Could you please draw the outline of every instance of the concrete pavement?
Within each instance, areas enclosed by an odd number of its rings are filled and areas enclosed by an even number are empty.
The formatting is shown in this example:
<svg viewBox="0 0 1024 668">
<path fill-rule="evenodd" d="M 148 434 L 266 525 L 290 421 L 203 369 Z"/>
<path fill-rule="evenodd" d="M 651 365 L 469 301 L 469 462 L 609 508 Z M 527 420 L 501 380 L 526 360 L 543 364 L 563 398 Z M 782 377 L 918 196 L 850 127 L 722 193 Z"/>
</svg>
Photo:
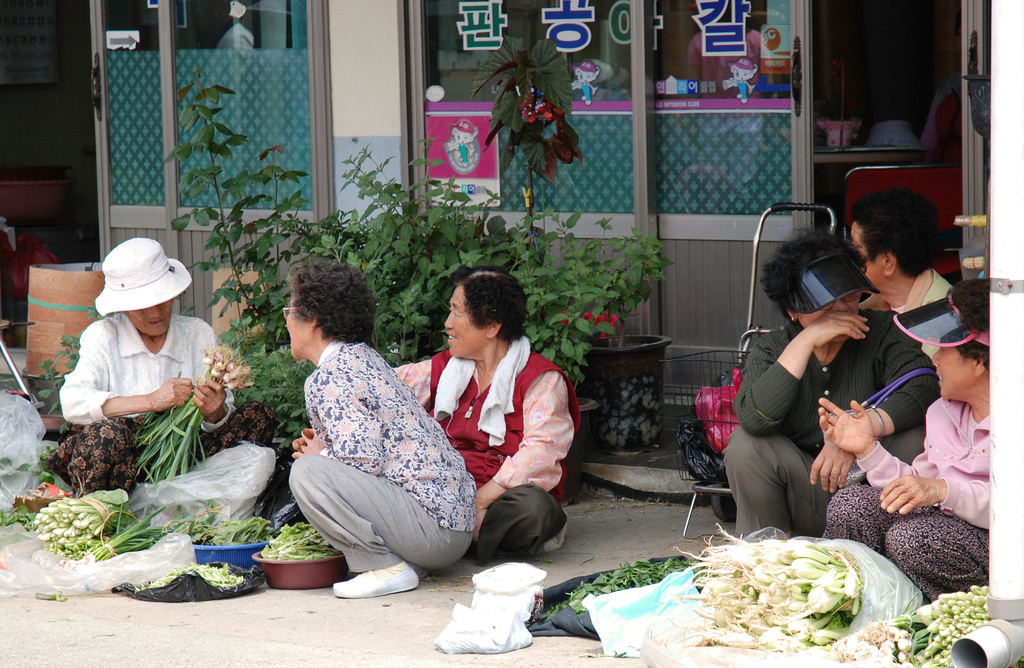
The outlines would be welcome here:
<svg viewBox="0 0 1024 668">
<path fill-rule="evenodd" d="M 184 604 L 146 603 L 116 594 L 90 595 L 56 603 L 23 596 L 0 599 L 4 636 L 0 664 L 7 668 L 57 664 L 78 667 L 116 668 L 132 666 L 258 667 L 325 666 L 380 667 L 491 666 L 628 667 L 644 665 L 637 659 L 604 658 L 598 641 L 575 638 L 536 638 L 529 648 L 501 655 L 444 655 L 432 643 L 450 620 L 455 603 L 471 604 L 473 589 L 471 577 L 485 567 L 464 559 L 447 570 L 430 575 L 415 591 L 375 599 L 345 600 L 335 598 L 331 589 L 292 591 L 263 588 L 254 594 L 231 600 Z M 675 556 L 682 552 L 700 552 L 702 541 L 681 538 L 688 506 L 617 499 L 608 493 L 585 487 L 581 500 L 565 509 L 570 519 L 565 547 L 530 562 L 548 572 L 546 586 L 643 558 Z M 689 533 L 715 532 L 717 522 L 709 507 L 696 508 Z"/>
</svg>

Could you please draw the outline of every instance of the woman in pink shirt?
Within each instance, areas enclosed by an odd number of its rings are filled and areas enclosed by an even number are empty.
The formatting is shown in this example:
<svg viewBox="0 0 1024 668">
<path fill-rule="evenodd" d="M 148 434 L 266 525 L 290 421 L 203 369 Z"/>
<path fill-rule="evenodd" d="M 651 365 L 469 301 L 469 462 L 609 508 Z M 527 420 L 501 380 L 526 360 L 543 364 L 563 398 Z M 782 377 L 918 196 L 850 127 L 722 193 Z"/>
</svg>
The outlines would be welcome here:
<svg viewBox="0 0 1024 668">
<path fill-rule="evenodd" d="M 827 440 L 854 454 L 870 485 L 854 485 L 841 489 L 828 505 L 825 537 L 852 539 L 864 543 L 896 563 L 931 601 L 943 593 L 965 590 L 988 582 L 989 470 L 989 387 L 988 282 L 978 279 L 955 284 L 946 300 L 937 301 L 896 317 L 897 326 L 914 339 L 940 347 L 934 358 L 940 380 L 941 397 L 927 409 L 925 450 L 909 466 L 888 454 L 873 438 L 871 427 L 873 416 L 853 401 L 849 413 L 826 399 L 820 399 L 820 424 Z"/>
<path fill-rule="evenodd" d="M 476 484 L 476 557 L 486 563 L 495 552 L 535 554 L 559 546 L 567 518 L 560 507 L 564 475 L 562 464 L 579 424 L 578 402 L 573 388 L 561 369 L 531 349 L 525 334 L 526 297 L 518 281 L 502 268 L 494 266 L 462 267 L 452 273 L 454 288 L 445 325 L 449 348 L 422 362 L 397 368 L 398 375 L 411 387 L 420 402 L 442 426 L 447 437 L 463 459 Z"/>
</svg>

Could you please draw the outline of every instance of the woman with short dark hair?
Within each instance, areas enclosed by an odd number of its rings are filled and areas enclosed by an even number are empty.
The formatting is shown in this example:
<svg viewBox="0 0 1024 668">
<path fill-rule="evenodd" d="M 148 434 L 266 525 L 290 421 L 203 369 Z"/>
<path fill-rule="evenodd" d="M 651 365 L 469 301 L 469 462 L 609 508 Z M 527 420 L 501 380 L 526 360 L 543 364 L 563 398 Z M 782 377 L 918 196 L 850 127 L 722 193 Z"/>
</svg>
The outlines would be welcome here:
<svg viewBox="0 0 1024 668">
<path fill-rule="evenodd" d="M 938 227 L 938 214 L 935 206 L 929 198 L 906 188 L 891 188 L 886 190 L 868 193 L 852 205 L 850 234 L 852 246 L 861 256 L 861 265 L 865 274 L 878 290 L 878 294 L 868 297 L 862 304 L 862 308 L 903 312 L 946 297 L 950 284 L 932 268 L 932 252 Z M 923 350 L 931 357 L 937 350 L 936 346 L 924 345 Z"/>
<path fill-rule="evenodd" d="M 362 274 L 352 266 L 316 258 L 293 269 L 289 278 L 293 298 L 285 310 L 293 357 L 318 364 L 304 387 L 311 427 L 293 442 L 295 462 L 290 475 L 290 486 L 305 517 L 334 546 L 345 554 L 349 568 L 361 574 L 334 585 L 335 595 L 344 598 L 365 598 L 415 589 L 421 572 L 451 565 L 469 548 L 474 526 L 474 484 L 462 460 L 449 443 L 439 425 L 419 405 L 414 395 L 369 343 L 373 329 L 375 302 Z"/>
<path fill-rule="evenodd" d="M 736 532 L 743 534 L 771 526 L 793 535 L 820 536 L 825 527 L 825 511 L 832 494 L 845 484 L 854 456 L 823 440 L 817 418 L 818 401 L 822 396 L 841 404 L 867 398 L 910 370 L 931 366 L 928 357 L 893 324 L 891 312 L 857 311 L 861 294 L 875 289 L 859 269 L 853 251 L 841 241 L 824 233 L 811 232 L 784 243 L 763 270 L 762 283 L 767 294 L 790 320 L 783 329 L 766 333 L 751 351 L 744 366 L 744 378 L 734 404 L 739 422 L 724 453 L 727 474 L 737 506 Z M 921 426 L 927 406 L 939 395 L 933 375 L 912 379 L 870 411 L 874 432 L 891 452 L 907 462 L 921 451 Z"/>
<path fill-rule="evenodd" d="M 560 538 L 567 518 L 559 506 L 564 477 L 561 461 L 566 457 L 579 421 L 578 403 L 572 385 L 558 367 L 532 350 L 524 334 L 527 298 L 517 280 L 499 266 L 459 267 L 452 275 L 454 287 L 446 326 L 449 348 L 428 360 L 398 368 L 399 375 L 414 389 L 421 403 L 434 414 L 476 481 L 476 531 L 478 560 L 487 561 L 495 551 L 537 553 Z"/>
<path fill-rule="evenodd" d="M 931 601 L 941 594 L 988 584 L 989 544 L 990 407 L 989 396 L 989 282 L 977 278 L 954 285 L 948 298 L 896 316 L 896 324 L 913 339 L 940 347 L 934 358 L 939 374 L 941 397 L 929 407 L 926 419 L 927 448 L 909 465 L 893 457 L 878 445 L 869 426 L 872 418 L 857 401 L 849 404 L 852 412 L 845 412 L 844 407 L 822 398 L 819 412 L 820 426 L 829 440 L 855 456 L 870 485 L 856 485 L 839 491 L 828 506 L 826 537 L 858 540 L 896 563 Z"/>
</svg>

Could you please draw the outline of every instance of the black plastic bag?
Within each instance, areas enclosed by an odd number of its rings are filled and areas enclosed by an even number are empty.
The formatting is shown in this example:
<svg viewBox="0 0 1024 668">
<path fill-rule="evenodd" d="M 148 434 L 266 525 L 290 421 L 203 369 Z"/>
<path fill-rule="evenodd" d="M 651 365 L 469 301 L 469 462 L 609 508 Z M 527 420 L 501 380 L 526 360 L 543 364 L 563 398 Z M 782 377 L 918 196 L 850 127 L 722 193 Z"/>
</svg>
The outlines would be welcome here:
<svg viewBox="0 0 1024 668">
<path fill-rule="evenodd" d="M 279 450 L 274 472 L 265 489 L 256 500 L 254 512 L 255 516 L 267 519 L 270 523 L 270 529 L 276 530 L 287 524 L 306 521 L 289 488 L 289 477 L 293 460 L 292 456 L 293 450 L 289 448 L 283 448 Z"/>
<path fill-rule="evenodd" d="M 701 420 L 695 415 L 690 415 L 679 419 L 679 424 L 677 434 L 677 440 L 680 450 L 680 456 L 684 467 L 695 480 L 720 482 L 727 483 L 723 457 L 708 443 Z"/>
<path fill-rule="evenodd" d="M 129 583 L 124 583 L 112 589 L 115 593 L 120 592 L 139 600 L 158 602 L 194 602 L 226 599 L 236 597 L 253 592 L 267 581 L 260 566 L 245 569 L 229 563 L 229 573 L 244 577 L 242 584 L 230 587 L 218 587 L 211 584 L 194 571 L 185 572 L 163 587 L 143 589 Z M 212 562 L 206 565 L 220 568 L 223 562 Z"/>
</svg>

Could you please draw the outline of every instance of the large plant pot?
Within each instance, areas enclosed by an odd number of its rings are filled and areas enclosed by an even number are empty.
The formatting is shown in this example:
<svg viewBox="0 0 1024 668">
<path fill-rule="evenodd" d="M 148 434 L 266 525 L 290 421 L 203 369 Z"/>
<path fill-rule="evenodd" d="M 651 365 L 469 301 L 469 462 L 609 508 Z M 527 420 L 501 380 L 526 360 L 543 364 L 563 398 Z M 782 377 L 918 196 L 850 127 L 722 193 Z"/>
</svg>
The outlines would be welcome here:
<svg viewBox="0 0 1024 668">
<path fill-rule="evenodd" d="M 591 428 L 594 440 L 598 447 L 608 451 L 635 451 L 652 449 L 660 443 L 663 418 L 663 354 L 672 339 L 662 336 L 627 336 L 623 347 L 611 347 L 608 339 L 597 339 L 587 357 L 586 376 L 577 393 L 592 398 L 600 404 L 591 417 Z"/>
</svg>

